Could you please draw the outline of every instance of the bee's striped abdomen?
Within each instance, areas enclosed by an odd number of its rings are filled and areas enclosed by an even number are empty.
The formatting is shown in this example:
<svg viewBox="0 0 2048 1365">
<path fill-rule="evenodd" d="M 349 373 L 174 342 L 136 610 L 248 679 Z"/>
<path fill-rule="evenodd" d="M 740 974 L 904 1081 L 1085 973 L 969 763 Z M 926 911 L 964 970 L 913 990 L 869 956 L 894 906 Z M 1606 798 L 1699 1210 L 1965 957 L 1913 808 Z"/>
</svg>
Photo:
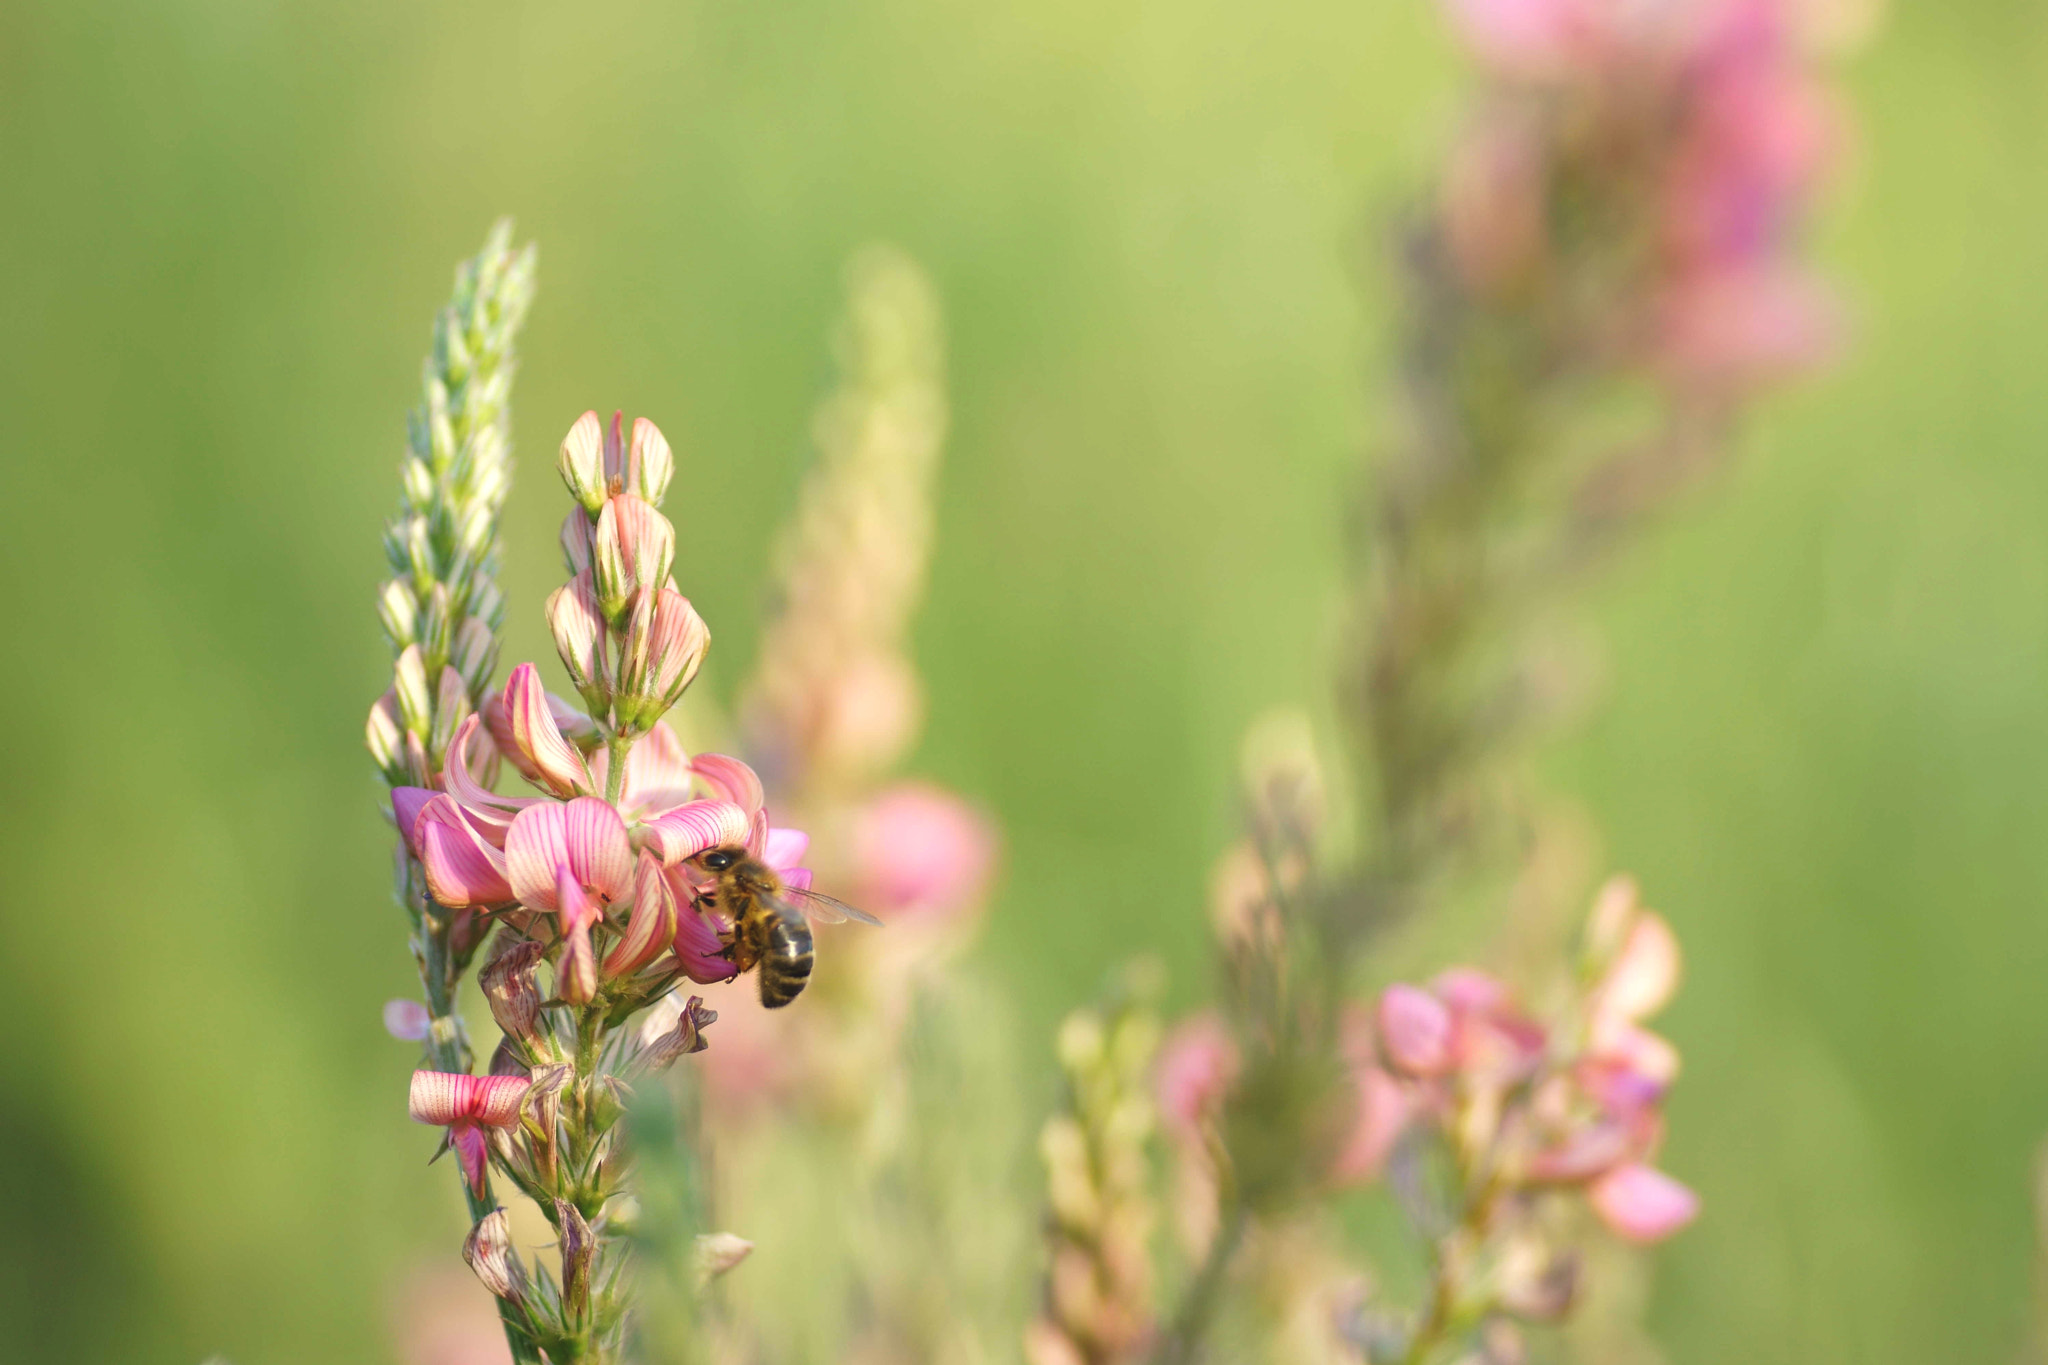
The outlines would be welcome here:
<svg viewBox="0 0 2048 1365">
<path fill-rule="evenodd" d="M 813 943 L 810 929 L 800 914 L 786 911 L 772 915 L 767 937 L 767 944 L 759 965 L 760 1000 L 765 1008 L 778 1008 L 789 1004 L 805 987 L 813 967 Z"/>
</svg>

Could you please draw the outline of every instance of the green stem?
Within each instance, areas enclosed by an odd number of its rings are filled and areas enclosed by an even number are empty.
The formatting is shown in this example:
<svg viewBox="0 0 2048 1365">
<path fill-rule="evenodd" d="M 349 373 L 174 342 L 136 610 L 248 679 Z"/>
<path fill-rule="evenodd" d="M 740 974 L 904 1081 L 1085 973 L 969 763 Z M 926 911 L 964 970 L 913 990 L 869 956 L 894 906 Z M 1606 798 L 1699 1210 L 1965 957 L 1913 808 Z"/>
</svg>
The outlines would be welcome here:
<svg viewBox="0 0 2048 1365">
<path fill-rule="evenodd" d="M 1250 1216 L 1242 1200 L 1231 1196 L 1201 1266 L 1189 1283 L 1169 1329 L 1163 1335 L 1153 1355 L 1153 1365 L 1191 1365 L 1199 1356 L 1205 1335 L 1214 1318 L 1223 1279 L 1247 1229 Z"/>
<path fill-rule="evenodd" d="M 622 795 L 626 771 L 626 761 L 634 742 L 634 736 L 615 733 L 608 742 L 608 762 L 605 799 L 610 804 L 617 805 Z"/>
</svg>

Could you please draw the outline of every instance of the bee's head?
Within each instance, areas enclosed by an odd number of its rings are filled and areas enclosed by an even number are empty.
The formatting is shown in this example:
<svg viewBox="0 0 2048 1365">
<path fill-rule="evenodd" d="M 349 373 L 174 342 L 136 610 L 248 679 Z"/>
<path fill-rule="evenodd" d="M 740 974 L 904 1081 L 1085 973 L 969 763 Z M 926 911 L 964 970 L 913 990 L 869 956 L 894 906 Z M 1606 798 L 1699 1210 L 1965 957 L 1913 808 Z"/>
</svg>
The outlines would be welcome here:
<svg viewBox="0 0 2048 1365">
<path fill-rule="evenodd" d="M 706 851 L 699 856 L 698 861 L 708 871 L 721 873 L 729 870 L 741 859 L 742 853 L 737 849 L 719 848 Z"/>
</svg>

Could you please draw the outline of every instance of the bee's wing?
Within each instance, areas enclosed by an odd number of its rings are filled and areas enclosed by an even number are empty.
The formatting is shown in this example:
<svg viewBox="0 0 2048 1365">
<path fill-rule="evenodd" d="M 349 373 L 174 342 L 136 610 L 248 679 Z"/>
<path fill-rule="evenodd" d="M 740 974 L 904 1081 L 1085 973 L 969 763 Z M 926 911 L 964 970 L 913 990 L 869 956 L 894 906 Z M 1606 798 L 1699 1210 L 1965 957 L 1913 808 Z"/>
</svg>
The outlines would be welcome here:
<svg viewBox="0 0 2048 1365">
<path fill-rule="evenodd" d="M 831 896 L 807 889 L 785 888 L 784 895 L 790 904 L 801 911 L 810 921 L 817 923 L 839 923 L 849 919 L 881 928 L 882 922 L 863 911 Z"/>
</svg>

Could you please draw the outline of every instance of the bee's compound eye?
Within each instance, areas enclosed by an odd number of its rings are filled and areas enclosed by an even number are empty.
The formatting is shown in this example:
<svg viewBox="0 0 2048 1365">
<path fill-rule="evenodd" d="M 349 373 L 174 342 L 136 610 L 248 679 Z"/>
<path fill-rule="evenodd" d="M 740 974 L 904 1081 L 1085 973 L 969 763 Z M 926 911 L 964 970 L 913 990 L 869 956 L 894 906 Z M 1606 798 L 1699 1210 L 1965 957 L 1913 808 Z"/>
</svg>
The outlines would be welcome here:
<svg viewBox="0 0 2048 1365">
<path fill-rule="evenodd" d="M 735 855 L 729 851 L 717 850 L 705 854 L 702 859 L 703 865 L 708 869 L 714 871 L 722 871 L 728 869 L 735 860 Z"/>
</svg>

